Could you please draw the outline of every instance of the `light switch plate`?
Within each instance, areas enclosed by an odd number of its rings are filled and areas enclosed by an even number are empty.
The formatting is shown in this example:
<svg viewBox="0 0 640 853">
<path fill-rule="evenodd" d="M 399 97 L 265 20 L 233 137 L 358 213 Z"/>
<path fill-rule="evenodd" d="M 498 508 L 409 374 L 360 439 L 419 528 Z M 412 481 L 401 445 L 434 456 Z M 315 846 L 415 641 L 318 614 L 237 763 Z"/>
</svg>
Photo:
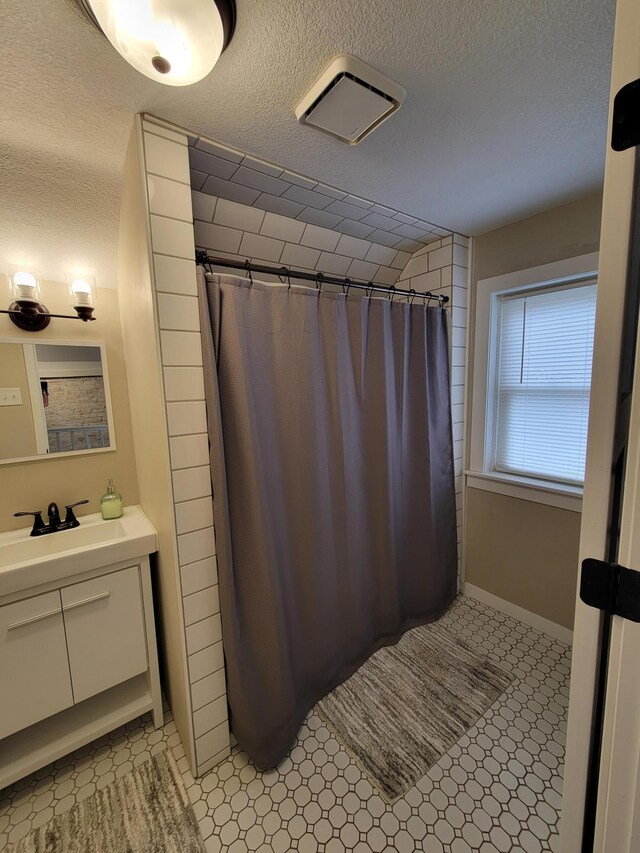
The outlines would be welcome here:
<svg viewBox="0 0 640 853">
<path fill-rule="evenodd" d="M 22 404 L 21 388 L 0 388 L 0 406 L 16 406 Z"/>
</svg>

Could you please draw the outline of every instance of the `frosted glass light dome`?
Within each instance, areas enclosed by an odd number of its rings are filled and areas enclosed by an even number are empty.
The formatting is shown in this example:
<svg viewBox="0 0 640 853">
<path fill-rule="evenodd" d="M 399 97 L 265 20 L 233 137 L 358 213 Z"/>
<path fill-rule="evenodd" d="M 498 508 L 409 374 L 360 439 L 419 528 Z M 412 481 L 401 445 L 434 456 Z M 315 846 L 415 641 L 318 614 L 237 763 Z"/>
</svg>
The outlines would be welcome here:
<svg viewBox="0 0 640 853">
<path fill-rule="evenodd" d="M 82 4 L 118 52 L 138 71 L 152 80 L 174 86 L 185 86 L 199 81 L 210 72 L 218 60 L 231 35 L 235 18 L 235 8 L 232 2 L 217 2 L 213 0 L 81 0 Z"/>
</svg>

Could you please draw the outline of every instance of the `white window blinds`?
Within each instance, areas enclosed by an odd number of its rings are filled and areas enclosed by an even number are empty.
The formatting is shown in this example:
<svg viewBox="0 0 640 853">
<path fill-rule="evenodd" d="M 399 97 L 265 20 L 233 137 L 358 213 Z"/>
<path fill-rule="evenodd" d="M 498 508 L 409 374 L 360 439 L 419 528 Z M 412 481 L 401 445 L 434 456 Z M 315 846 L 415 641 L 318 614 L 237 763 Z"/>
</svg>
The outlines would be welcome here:
<svg viewBox="0 0 640 853">
<path fill-rule="evenodd" d="M 596 298 L 596 282 L 590 282 L 561 289 L 531 291 L 498 297 L 494 440 L 494 468 L 498 471 L 580 485 L 584 479 Z"/>
</svg>

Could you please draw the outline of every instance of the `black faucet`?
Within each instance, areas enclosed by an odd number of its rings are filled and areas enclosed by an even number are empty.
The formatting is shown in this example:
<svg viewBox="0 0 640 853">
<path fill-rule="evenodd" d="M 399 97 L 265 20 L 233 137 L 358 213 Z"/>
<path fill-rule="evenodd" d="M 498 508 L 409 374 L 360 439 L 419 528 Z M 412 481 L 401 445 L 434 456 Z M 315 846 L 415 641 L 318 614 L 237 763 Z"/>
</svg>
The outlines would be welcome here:
<svg viewBox="0 0 640 853">
<path fill-rule="evenodd" d="M 14 517 L 18 517 L 30 515 L 34 516 L 34 521 L 30 536 L 38 536 L 74 528 L 80 524 L 73 511 L 76 506 L 90 503 L 85 499 L 69 505 L 65 505 L 66 513 L 64 521 L 61 520 L 57 504 L 53 502 L 49 504 L 47 512 L 48 518 L 48 524 L 45 524 L 42 518 L 42 511 L 22 511 L 14 513 Z"/>
<path fill-rule="evenodd" d="M 53 528 L 58 529 L 61 523 L 60 515 L 57 504 L 55 502 L 51 502 L 48 507 L 47 513 L 48 517 L 49 527 Z"/>
</svg>

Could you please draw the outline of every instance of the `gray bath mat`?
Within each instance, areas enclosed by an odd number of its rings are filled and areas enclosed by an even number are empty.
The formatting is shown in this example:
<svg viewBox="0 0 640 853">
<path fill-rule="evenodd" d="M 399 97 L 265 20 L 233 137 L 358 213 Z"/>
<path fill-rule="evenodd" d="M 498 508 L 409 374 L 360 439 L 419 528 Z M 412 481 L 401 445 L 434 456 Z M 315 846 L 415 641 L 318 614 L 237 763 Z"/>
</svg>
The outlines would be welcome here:
<svg viewBox="0 0 640 853">
<path fill-rule="evenodd" d="M 205 853 L 204 843 L 180 773 L 170 752 L 163 751 L 140 765 L 132 771 L 52 820 L 9 847 L 7 853 Z"/>
<path fill-rule="evenodd" d="M 347 680 L 318 703 L 317 710 L 389 802 L 406 793 L 478 720 L 513 681 L 510 674 L 475 651 L 436 622 L 408 631 L 396 645 L 381 648 Z"/>
</svg>

